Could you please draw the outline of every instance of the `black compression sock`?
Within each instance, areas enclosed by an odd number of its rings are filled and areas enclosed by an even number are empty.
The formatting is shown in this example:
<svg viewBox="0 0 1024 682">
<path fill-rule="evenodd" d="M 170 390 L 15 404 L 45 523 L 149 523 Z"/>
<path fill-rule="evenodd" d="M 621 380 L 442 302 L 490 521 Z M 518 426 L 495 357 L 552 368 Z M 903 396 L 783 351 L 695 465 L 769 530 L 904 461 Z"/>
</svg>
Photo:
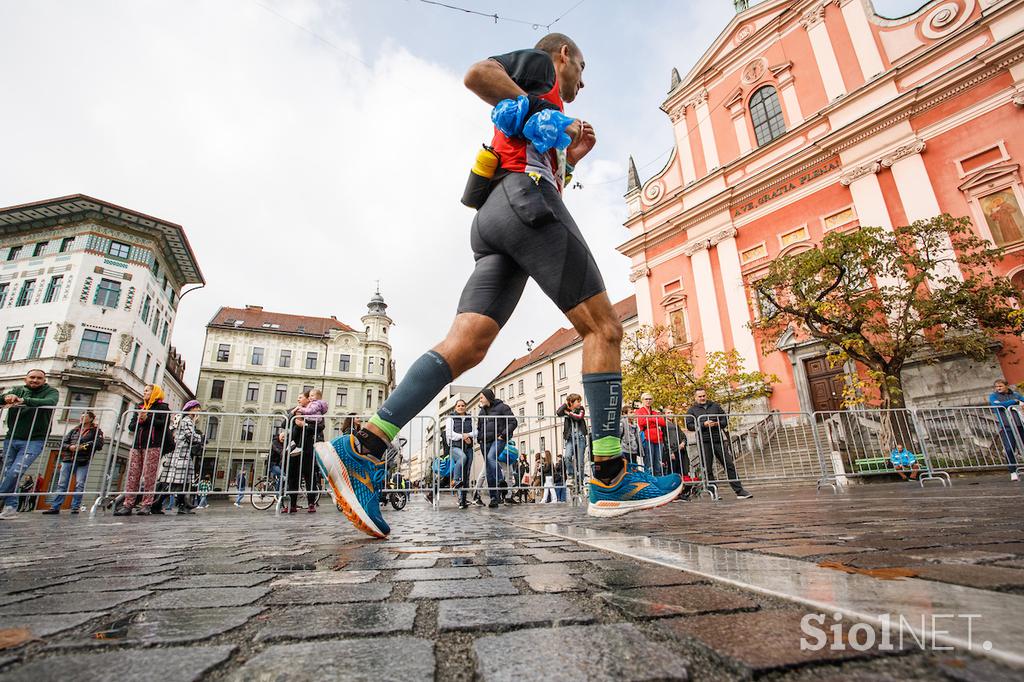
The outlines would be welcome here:
<svg viewBox="0 0 1024 682">
<path fill-rule="evenodd" d="M 379 460 L 383 459 L 384 454 L 388 446 L 387 442 L 365 428 L 362 428 L 355 433 L 356 438 L 369 455 Z"/>
<path fill-rule="evenodd" d="M 594 477 L 598 480 L 606 484 L 614 480 L 622 471 L 624 467 L 624 459 L 621 457 L 608 458 L 610 459 L 595 460 L 593 464 Z"/>
</svg>

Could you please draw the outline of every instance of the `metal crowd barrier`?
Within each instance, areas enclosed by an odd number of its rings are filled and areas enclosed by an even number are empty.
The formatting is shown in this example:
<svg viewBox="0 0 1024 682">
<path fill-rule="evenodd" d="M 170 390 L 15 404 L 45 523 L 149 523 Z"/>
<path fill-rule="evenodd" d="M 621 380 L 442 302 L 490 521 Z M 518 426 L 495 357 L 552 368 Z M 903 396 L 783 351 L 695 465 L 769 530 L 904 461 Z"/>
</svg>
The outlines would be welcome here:
<svg viewBox="0 0 1024 682">
<path fill-rule="evenodd" d="M 78 512 L 86 500 L 102 495 L 106 451 L 117 446 L 117 411 L 111 408 L 79 407 L 63 405 L 37 407 L 0 405 L 0 415 L 5 433 L 0 450 L 0 507 L 5 505 L 4 499 L 15 500 L 19 512 L 53 507 L 70 511 L 75 502 L 80 503 L 73 509 Z M 94 417 L 92 430 L 81 430 L 82 415 L 87 412 Z M 22 432 L 27 438 L 13 437 Z"/>
<path fill-rule="evenodd" d="M 889 460 L 893 450 L 908 450 L 913 456 L 913 463 L 900 470 L 902 474 L 919 482 L 922 487 L 927 480 L 938 480 L 944 487 L 951 484 L 948 474 L 935 466 L 916 410 L 904 408 L 891 410 L 875 409 L 856 409 L 814 413 L 815 420 L 824 434 L 832 469 L 831 475 L 841 486 L 850 479 L 897 473 Z"/>
<path fill-rule="evenodd" d="M 888 457 L 895 447 L 912 452 L 917 466 L 903 472 L 923 484 L 932 479 L 951 486 L 949 471 L 1014 470 L 1024 450 L 1024 422 L 1018 409 L 984 407 L 911 408 L 898 410 L 856 409 L 829 412 L 737 413 L 726 415 L 637 415 L 628 409 L 620 425 L 623 449 L 631 463 L 656 475 L 675 473 L 688 477 L 687 493 L 717 499 L 724 483 L 739 491 L 745 483 L 771 484 L 813 480 L 836 489 L 855 479 L 894 473 Z M 261 509 L 281 510 L 283 501 L 306 494 L 306 506 L 333 502 L 311 454 L 316 442 L 354 432 L 370 415 L 305 416 L 282 413 L 164 412 L 130 409 L 119 415 L 112 408 L 90 408 L 104 439 L 80 477 L 67 465 L 68 492 L 61 503 L 66 510 L 76 496 L 92 501 L 92 512 L 131 502 L 185 500 L 185 506 L 203 506 L 216 497 Z M 435 419 L 420 416 L 404 427 L 386 456 L 385 503 L 400 510 L 414 495 L 421 495 L 436 508 L 478 495 L 503 503 L 554 502 L 585 504 L 591 468 L 590 438 L 585 429 L 556 416 L 473 416 L 461 448 Z M 0 413 L 6 426 L 0 480 L 24 509 L 58 492 L 61 452 L 76 444 L 73 431 L 85 409 L 68 406 L 33 408 L 4 406 Z M 22 447 L 10 434 L 18 432 L 29 418 L 30 428 L 46 420 L 45 432 L 30 440 L 40 444 L 38 457 L 13 457 Z M 519 456 L 511 463 L 501 456 L 510 442 L 516 444 Z M 275 456 L 274 439 L 281 439 Z"/>
</svg>

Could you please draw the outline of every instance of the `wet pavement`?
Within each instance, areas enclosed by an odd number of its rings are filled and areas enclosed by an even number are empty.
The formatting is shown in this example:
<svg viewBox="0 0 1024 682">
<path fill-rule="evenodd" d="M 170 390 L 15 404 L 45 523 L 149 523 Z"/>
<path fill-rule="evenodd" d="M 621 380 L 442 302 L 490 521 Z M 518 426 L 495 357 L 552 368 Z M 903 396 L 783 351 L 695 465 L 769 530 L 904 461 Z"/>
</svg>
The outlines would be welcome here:
<svg viewBox="0 0 1024 682">
<path fill-rule="evenodd" d="M 679 502 L 645 514 L 598 520 L 569 505 L 529 505 L 459 511 L 446 495 L 438 512 L 416 497 L 404 511 L 386 514 L 395 531 L 387 542 L 364 538 L 333 510 L 285 516 L 222 505 L 192 517 L 43 516 L 30 513 L 0 525 L 0 679 L 35 680 L 63 677 L 104 680 L 335 679 L 409 680 L 430 679 L 673 679 L 1024 680 L 1024 671 L 1011 664 L 1024 653 L 1022 606 L 1024 602 L 1024 488 L 994 477 L 955 480 L 952 489 L 894 484 L 863 485 L 839 495 L 811 488 L 752 488 L 755 499 Z M 886 629 L 877 618 L 926 619 L 937 637 L 921 642 L 898 628 Z M 964 622 L 991 644 L 963 650 Z M 954 640 L 961 650 L 938 650 Z"/>
</svg>

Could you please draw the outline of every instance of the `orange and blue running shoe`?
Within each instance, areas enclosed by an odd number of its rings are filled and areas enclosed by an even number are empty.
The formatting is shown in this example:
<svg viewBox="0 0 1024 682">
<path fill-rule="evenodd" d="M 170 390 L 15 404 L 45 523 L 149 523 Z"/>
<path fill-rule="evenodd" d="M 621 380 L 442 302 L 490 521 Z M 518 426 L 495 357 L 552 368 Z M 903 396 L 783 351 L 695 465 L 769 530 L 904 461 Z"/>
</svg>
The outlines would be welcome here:
<svg viewBox="0 0 1024 682">
<path fill-rule="evenodd" d="M 671 491 L 679 487 L 682 482 L 682 477 L 677 474 L 665 474 L 667 475 L 656 476 L 652 475 L 652 477 L 659 488 L 665 492 Z M 631 462 L 626 462 L 627 471 L 634 472 L 641 472 L 644 470 L 638 465 Z"/>
<path fill-rule="evenodd" d="M 635 467 L 625 466 L 619 476 L 608 485 L 592 477 L 589 483 L 589 503 L 587 511 L 588 515 L 599 517 L 613 517 L 639 510 L 656 508 L 674 500 L 682 492 L 683 486 L 681 478 L 677 475 L 655 477 Z M 662 488 L 674 483 L 676 487 L 668 489 Z"/>
<path fill-rule="evenodd" d="M 335 502 L 358 530 L 377 538 L 386 538 L 391 531 L 380 512 L 380 493 L 385 488 L 386 468 L 383 462 L 358 452 L 354 435 L 344 435 L 331 441 L 315 443 L 316 462 L 328 483 Z"/>
</svg>

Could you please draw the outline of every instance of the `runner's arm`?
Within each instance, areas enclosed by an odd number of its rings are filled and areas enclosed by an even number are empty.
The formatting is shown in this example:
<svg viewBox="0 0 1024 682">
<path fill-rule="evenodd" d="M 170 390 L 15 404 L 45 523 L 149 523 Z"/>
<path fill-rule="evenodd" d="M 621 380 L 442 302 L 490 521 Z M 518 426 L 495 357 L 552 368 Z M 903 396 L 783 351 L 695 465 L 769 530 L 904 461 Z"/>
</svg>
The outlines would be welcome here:
<svg viewBox="0 0 1024 682">
<path fill-rule="evenodd" d="M 524 96 L 528 94 L 515 83 L 501 64 L 493 59 L 486 59 L 471 65 L 464 78 L 464 83 L 466 87 L 479 97 L 492 106 L 505 99 L 515 99 L 520 96 Z"/>
</svg>

